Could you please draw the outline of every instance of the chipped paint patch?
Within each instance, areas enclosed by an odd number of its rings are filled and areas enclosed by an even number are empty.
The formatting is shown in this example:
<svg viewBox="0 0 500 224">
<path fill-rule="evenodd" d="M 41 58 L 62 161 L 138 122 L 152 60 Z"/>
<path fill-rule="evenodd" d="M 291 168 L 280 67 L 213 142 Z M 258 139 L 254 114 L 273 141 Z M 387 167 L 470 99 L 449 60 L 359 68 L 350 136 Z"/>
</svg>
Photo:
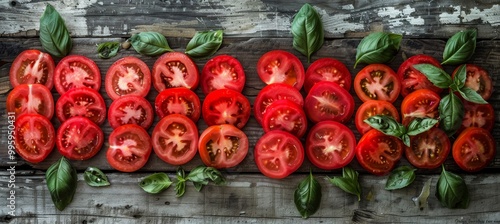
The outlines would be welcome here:
<svg viewBox="0 0 500 224">
<path fill-rule="evenodd" d="M 439 19 L 442 24 L 456 24 L 460 23 L 460 6 L 454 6 L 450 5 L 449 7 L 453 9 L 453 12 L 451 13 L 444 12 L 439 15 Z"/>
<path fill-rule="evenodd" d="M 398 27 L 406 25 L 425 25 L 425 23 L 424 19 L 420 16 L 416 17 L 410 15 L 415 12 L 415 8 L 412 8 L 410 5 L 406 5 L 403 9 L 397 9 L 394 7 L 387 7 L 381 8 L 378 12 L 378 16 L 383 17 L 389 17 L 388 23 L 389 21 L 390 25 L 390 28 Z"/>
<path fill-rule="evenodd" d="M 335 34 L 345 34 L 345 32 L 350 31 L 364 30 L 365 28 L 364 24 L 362 23 L 349 22 L 349 20 L 353 17 L 349 14 L 336 13 L 332 15 L 326 14 L 328 13 L 324 10 L 320 8 L 315 8 L 318 12 L 321 15 L 324 26 L 324 30 L 327 32 Z"/>
<path fill-rule="evenodd" d="M 354 5 L 353 4 L 349 4 L 347 5 L 343 5 L 342 8 L 344 10 L 353 10 L 354 9 Z"/>
<path fill-rule="evenodd" d="M 110 30 L 108 26 L 101 27 L 99 24 L 98 26 L 96 26 L 92 33 L 95 36 L 110 36 L 111 34 Z"/>
<path fill-rule="evenodd" d="M 491 24 L 489 25 L 494 26 L 500 26 L 500 5 L 496 4 L 491 7 L 492 8 L 486 9 L 479 9 L 475 7 L 468 10 L 462 10 L 461 6 L 449 6 L 453 9 L 453 13 L 441 13 L 439 16 L 441 23 L 446 24 L 457 24 L 463 22 L 471 22 L 475 20 L 479 20 L 483 23 Z"/>
</svg>

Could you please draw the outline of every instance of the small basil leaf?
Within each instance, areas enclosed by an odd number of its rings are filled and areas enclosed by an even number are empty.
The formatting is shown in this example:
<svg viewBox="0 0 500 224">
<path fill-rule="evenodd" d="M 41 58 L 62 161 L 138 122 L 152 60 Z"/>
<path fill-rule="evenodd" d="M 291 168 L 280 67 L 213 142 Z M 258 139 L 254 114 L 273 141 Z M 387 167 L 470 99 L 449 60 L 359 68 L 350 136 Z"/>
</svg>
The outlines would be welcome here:
<svg viewBox="0 0 500 224">
<path fill-rule="evenodd" d="M 466 64 L 462 64 L 458 69 L 454 77 L 454 79 L 453 81 L 457 87 L 457 90 L 465 86 L 467 76 L 466 69 Z"/>
<path fill-rule="evenodd" d="M 154 56 L 159 55 L 163 53 L 173 51 L 169 46 L 165 36 L 157 32 L 141 32 L 131 36 L 129 40 L 134 49 L 139 53 L 145 55 L 150 56 Z"/>
<path fill-rule="evenodd" d="M 193 182 L 195 188 L 199 193 L 206 184 L 204 184 L 197 182 Z"/>
<path fill-rule="evenodd" d="M 43 14 L 40 19 L 40 41 L 44 49 L 52 55 L 56 57 L 63 57 L 69 54 L 72 48 L 72 42 L 71 38 L 64 21 L 60 15 L 51 4 L 47 4 L 46 8 Z"/>
<path fill-rule="evenodd" d="M 315 213 L 319 208 L 322 196 L 320 183 L 313 177 L 312 172 L 303 180 L 299 184 L 297 188 L 294 193 L 294 202 L 297 209 L 303 218 L 307 218 Z"/>
<path fill-rule="evenodd" d="M 402 35 L 389 33 L 385 32 L 376 32 L 370 34 L 362 39 L 357 48 L 356 61 L 354 67 L 360 62 L 368 64 L 379 63 L 384 63 L 388 62 L 393 59 L 399 50 L 400 44 L 402 39 Z"/>
<path fill-rule="evenodd" d="M 458 91 L 463 98 L 468 101 L 471 102 L 479 104 L 487 104 L 488 102 L 483 99 L 481 95 L 472 89 L 468 87 L 463 87 Z"/>
<path fill-rule="evenodd" d="M 437 87 L 442 88 L 449 88 L 453 81 L 450 75 L 446 73 L 443 69 L 437 67 L 431 64 L 417 64 L 412 66 L 426 76 L 429 80 L 431 82 Z"/>
<path fill-rule="evenodd" d="M 403 125 L 399 123 L 392 117 L 384 115 L 375 115 L 364 120 L 364 122 L 368 124 L 372 127 L 382 132 L 387 135 L 394 136 L 399 138 L 405 134 L 406 133 L 406 129 Z"/>
<path fill-rule="evenodd" d="M 443 54 L 443 62 L 440 64 L 447 65 L 455 65 L 464 63 L 471 58 L 475 51 L 476 45 L 477 31 L 474 29 L 468 29 L 470 30 L 461 31 L 455 34 L 450 38 L 448 40 L 445 47 Z"/>
<path fill-rule="evenodd" d="M 410 136 L 407 134 L 405 134 L 401 136 L 401 139 L 405 146 L 406 145 L 408 147 L 410 147 L 411 146 L 410 141 Z"/>
<path fill-rule="evenodd" d="M 196 58 L 202 58 L 210 56 L 214 54 L 220 47 L 222 43 L 223 39 L 223 30 L 217 30 L 215 31 L 209 31 L 197 32 L 187 45 L 185 53 L 190 56 Z"/>
<path fill-rule="evenodd" d="M 71 203 L 75 194 L 77 186 L 77 174 L 76 170 L 64 156 L 60 159 L 49 167 L 45 175 L 48 189 L 51 195 L 52 200 L 56 208 L 61 211 Z"/>
<path fill-rule="evenodd" d="M 99 169 L 95 167 L 88 167 L 85 171 L 83 175 L 85 182 L 90 186 L 96 187 L 109 186 L 110 184 L 106 175 Z"/>
<path fill-rule="evenodd" d="M 145 191 L 148 193 L 155 194 L 159 193 L 167 189 L 171 186 L 172 182 L 166 173 L 155 173 L 145 177 L 140 183 L 139 181 L 139 186 Z"/>
<path fill-rule="evenodd" d="M 386 182 L 385 187 L 386 190 L 390 190 L 401 189 L 408 186 L 414 181 L 416 176 L 415 173 L 416 169 L 413 168 L 408 166 L 402 166 L 393 170 L 389 176 Z"/>
<path fill-rule="evenodd" d="M 348 167 L 344 167 L 343 170 L 343 176 L 341 177 L 327 178 L 330 182 L 341 189 L 346 192 L 357 196 L 358 197 L 358 201 L 360 201 L 361 197 L 361 187 L 358 180 L 358 172 Z"/>
<path fill-rule="evenodd" d="M 191 171 L 185 179 L 191 181 L 196 184 L 197 183 L 205 185 L 207 185 L 209 181 L 213 181 L 216 185 L 220 185 L 225 184 L 225 179 L 220 172 L 216 169 L 212 167 L 200 166 L 199 166 L 191 170 Z"/>
<path fill-rule="evenodd" d="M 417 118 L 411 121 L 407 129 L 407 134 L 410 136 L 414 136 L 427 131 L 431 129 L 435 125 L 439 122 L 437 119 L 427 118 Z"/>
<path fill-rule="evenodd" d="M 441 203 L 441 205 L 451 209 L 458 208 L 462 208 L 464 209 L 468 207 L 470 200 L 468 190 L 464 180 L 460 176 L 455 174 L 451 172 L 446 171 L 443 166 L 442 172 L 438 180 L 436 188 L 436 196 Z"/>
<path fill-rule="evenodd" d="M 440 126 L 442 130 L 450 136 L 454 134 L 460 127 L 462 120 L 464 116 L 464 107 L 460 99 L 453 93 L 449 93 L 448 95 L 444 96 L 441 100 L 438 108 L 440 116 Z"/>
<path fill-rule="evenodd" d="M 205 174 L 208 179 L 213 182 L 217 185 L 222 185 L 226 183 L 226 181 L 223 175 L 216 169 L 212 167 L 206 167 L 204 171 Z"/>
<path fill-rule="evenodd" d="M 185 193 L 186 179 L 185 171 L 180 167 L 179 166 L 176 173 L 177 181 L 175 185 L 176 197 L 182 197 L 184 194 Z"/>
<path fill-rule="evenodd" d="M 105 43 L 100 43 L 97 47 L 98 56 L 103 59 L 108 59 L 113 57 L 116 56 L 120 46 L 120 43 L 118 42 L 103 42 Z"/>
<path fill-rule="evenodd" d="M 324 33 L 323 26 L 320 15 L 317 12 L 310 4 L 306 3 L 301 8 L 295 16 L 292 24 L 291 29 L 293 37 L 293 46 L 296 50 L 300 52 L 308 58 L 308 62 L 310 62 L 311 55 L 322 47 L 324 40 Z"/>
</svg>

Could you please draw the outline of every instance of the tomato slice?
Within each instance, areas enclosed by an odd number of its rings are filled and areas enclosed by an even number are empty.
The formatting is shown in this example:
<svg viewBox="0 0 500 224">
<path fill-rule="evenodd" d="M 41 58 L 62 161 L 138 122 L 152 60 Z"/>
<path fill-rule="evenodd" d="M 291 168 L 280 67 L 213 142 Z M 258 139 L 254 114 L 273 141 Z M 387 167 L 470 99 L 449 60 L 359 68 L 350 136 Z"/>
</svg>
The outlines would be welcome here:
<svg viewBox="0 0 500 224">
<path fill-rule="evenodd" d="M 472 127 L 466 129 L 458 136 L 453 145 L 452 152 L 453 157 L 458 166 L 465 171 L 470 172 L 476 172 L 481 170 L 491 163 L 495 157 L 496 153 L 496 147 L 495 140 L 489 131 L 482 128 Z"/>
<path fill-rule="evenodd" d="M 304 86 L 305 91 L 308 92 L 312 88 L 314 84 L 320 81 L 329 81 L 337 83 L 340 86 L 348 91 L 350 90 L 351 84 L 351 74 L 345 64 L 333 58 L 322 58 L 315 61 L 310 65 L 306 71 Z"/>
<path fill-rule="evenodd" d="M 428 89 L 435 92 L 439 94 L 442 90 L 441 88 L 437 87 L 429 81 L 427 77 L 422 73 L 413 67 L 414 65 L 421 64 L 431 64 L 437 67 L 442 69 L 440 62 L 431 56 L 423 54 L 419 54 L 411 57 L 404 61 L 400 66 L 397 72 L 399 78 L 401 82 L 401 95 L 404 97 L 416 90 L 423 89 Z"/>
<path fill-rule="evenodd" d="M 119 98 L 111 103 L 108 112 L 108 120 L 110 125 L 113 129 L 125 124 L 136 124 L 142 127 L 147 130 L 152 124 L 154 119 L 154 114 L 152 105 L 145 98 L 131 95 L 127 95 Z"/>
<path fill-rule="evenodd" d="M 489 131 L 492 131 L 495 121 L 495 115 L 494 110 L 491 104 L 478 104 L 463 100 L 464 108 L 465 113 L 462 122 L 459 132 L 463 131 L 466 127 L 478 127 L 483 128 Z"/>
<path fill-rule="evenodd" d="M 399 80 L 395 72 L 391 68 L 386 65 L 382 64 L 370 64 L 359 71 L 354 80 L 354 89 L 358 97 L 364 102 L 371 99 L 374 100 L 383 100 L 388 101 L 392 103 L 397 99 L 400 93 L 401 85 Z"/>
<path fill-rule="evenodd" d="M 187 116 L 179 114 L 170 114 L 161 119 L 159 123 L 155 127 L 152 134 L 152 142 L 154 151 L 158 157 L 167 163 L 173 165 L 183 165 L 190 161 L 197 154 L 198 140 L 198 130 L 196 124 L 190 119 Z"/>
<path fill-rule="evenodd" d="M 395 106 L 391 103 L 386 101 L 380 100 L 368 100 L 361 105 L 357 110 L 355 116 L 355 124 L 357 129 L 360 134 L 364 134 L 373 128 L 363 121 L 371 117 L 377 115 L 384 115 L 393 117 L 398 123 L 400 120 L 399 113 Z"/>
<path fill-rule="evenodd" d="M 306 133 L 307 127 L 307 118 L 303 109 L 299 106 L 293 102 L 288 100 L 279 100 L 272 103 L 266 110 L 263 117 L 263 125 L 262 125 L 264 132 L 269 132 L 273 130 L 280 130 L 288 132 L 300 138 Z"/>
<path fill-rule="evenodd" d="M 38 50 L 30 49 L 31 50 L 26 50 L 20 53 L 13 62 L 9 72 L 10 82 L 13 87 L 15 87 L 21 84 L 41 84 L 46 86 L 50 90 L 53 86 L 53 80 L 55 64 L 52 58 L 48 53 L 44 53 Z"/>
<path fill-rule="evenodd" d="M 489 99 L 493 91 L 493 85 L 492 80 L 487 71 L 483 68 L 477 65 L 473 64 L 466 64 L 466 79 L 465 86 L 470 88 L 478 93 L 485 100 Z M 452 74 L 453 79 L 460 67 L 459 65 Z"/>
<path fill-rule="evenodd" d="M 451 146 L 449 139 L 446 133 L 438 128 L 435 127 L 427 131 L 419 134 L 415 136 L 410 136 L 410 147 L 405 146 L 405 153 L 406 157 L 410 163 L 414 166 L 418 168 L 427 169 L 433 169 L 441 166 L 447 158 L 450 152 Z"/>
<path fill-rule="evenodd" d="M 49 119 L 44 116 L 37 114 L 24 114 L 15 119 L 15 131 L 14 135 L 15 139 L 15 150 L 22 158 L 31 163 L 38 163 L 44 160 L 52 151 L 55 145 L 55 131 L 53 126 Z"/>
<path fill-rule="evenodd" d="M 160 92 L 168 88 L 183 87 L 194 90 L 198 86 L 199 78 L 199 73 L 197 65 L 190 59 L 188 55 L 180 52 L 167 52 L 158 58 L 154 64 L 152 69 L 153 77 L 153 84 L 155 89 Z"/>
<path fill-rule="evenodd" d="M 438 109 L 441 98 L 438 94 L 430 90 L 426 89 L 421 89 L 411 93 L 404 98 L 401 105 L 402 123 L 403 125 L 407 126 L 410 122 L 416 118 L 439 118 L 439 113 Z"/>
<path fill-rule="evenodd" d="M 254 104 L 254 115 L 258 123 L 262 125 L 262 119 L 265 112 L 268 106 L 272 104 L 274 101 L 286 99 L 291 101 L 297 104 L 302 107 L 304 104 L 304 100 L 301 94 L 298 90 L 291 86 L 286 84 L 279 83 L 275 83 L 266 86 L 259 92 L 255 99 Z"/>
<path fill-rule="evenodd" d="M 298 138 L 290 133 L 278 130 L 274 130 L 266 133 L 257 141 L 254 152 L 255 163 L 262 174 L 270 178 L 279 179 L 285 178 L 297 170 L 302 164 L 304 160 L 304 150 L 302 144 Z"/>
<path fill-rule="evenodd" d="M 218 169 L 234 167 L 242 162 L 248 153 L 248 144 L 249 146 L 248 138 L 244 132 L 232 125 L 227 124 L 210 126 L 202 132 L 199 138 L 198 148 L 201 159 L 205 165 L 213 167 Z"/>
<path fill-rule="evenodd" d="M 106 118 L 106 105 L 102 96 L 96 91 L 92 89 L 84 87 L 71 89 L 61 96 L 56 103 L 56 115 L 59 121 L 63 122 L 70 118 L 70 117 L 81 116 L 89 118 L 92 121 L 97 124 L 102 124 Z"/>
<path fill-rule="evenodd" d="M 160 119 L 167 115 L 172 114 L 182 114 L 187 116 L 196 123 L 198 121 L 201 115 L 201 104 L 199 99 L 197 95 L 192 91 L 184 87 L 178 87 L 176 88 L 171 88 L 163 90 L 155 99 L 155 108 L 156 112 Z"/>
<path fill-rule="evenodd" d="M 234 90 L 241 93 L 244 87 L 246 78 L 244 70 L 240 62 L 235 58 L 229 55 L 218 55 L 209 60 L 205 65 L 202 71 L 201 76 L 201 88 L 204 94 L 206 95 L 215 90 L 220 89 L 229 89 Z"/>
<path fill-rule="evenodd" d="M 325 81 L 321 81 L 314 85 L 305 98 L 305 111 L 309 119 L 315 123 L 326 120 L 331 120 L 341 122 L 347 122 L 352 116 L 354 112 L 354 100 L 349 92 L 333 82 Z"/>
<path fill-rule="evenodd" d="M 304 68 L 300 60 L 293 54 L 289 52 L 282 50 L 272 50 L 262 55 L 257 64 L 257 72 L 260 78 L 263 82 L 267 84 L 278 83 L 284 83 L 292 86 L 299 90 L 302 88 L 304 81 L 305 77 L 305 73 Z"/>
<path fill-rule="evenodd" d="M 133 172 L 138 170 L 146 164 L 152 151 L 152 146 L 149 134 L 141 127 L 135 124 L 127 124 L 114 129 L 109 136 L 109 147 L 106 155 L 108 163 L 115 169 L 124 172 Z"/>
<path fill-rule="evenodd" d="M 91 59 L 81 55 L 70 55 L 63 58 L 57 65 L 54 72 L 54 84 L 57 91 L 61 95 L 73 88 L 86 87 L 99 91 L 101 84 L 101 76 L 100 71 L 96 63 Z"/>
<path fill-rule="evenodd" d="M 57 132 L 57 147 L 60 153 L 67 158 L 73 160 L 86 160 L 95 156 L 100 150 L 103 144 L 104 138 L 103 132 L 99 126 L 87 118 L 83 117 L 72 117 L 62 123 Z"/>
<path fill-rule="evenodd" d="M 239 128 L 243 128 L 248 121 L 250 116 L 250 112 L 251 108 L 249 100 L 242 94 L 234 90 L 228 89 L 219 89 L 212 92 L 208 94 L 204 100 L 202 107 L 202 112 L 203 118 L 207 125 L 211 126 L 219 124 L 231 124 Z"/>
<path fill-rule="evenodd" d="M 356 147 L 356 157 L 361 166 L 367 171 L 375 175 L 379 175 L 379 176 L 387 174 L 391 171 L 402 156 L 403 152 L 403 143 L 396 137 L 386 135 L 379 131 L 374 129 L 372 129 L 362 136 Z"/>
<path fill-rule="evenodd" d="M 105 84 L 105 88 L 107 93 L 109 97 L 113 100 L 125 95 L 135 95 L 145 97 L 148 93 L 150 89 L 151 85 L 151 73 L 148 66 L 140 59 L 136 57 L 131 56 L 127 56 L 117 60 L 111 65 L 106 74 Z"/>
<path fill-rule="evenodd" d="M 351 162 L 355 156 L 356 140 L 352 131 L 344 125 L 335 121 L 321 121 L 313 126 L 309 132 L 306 141 L 306 152 L 307 156 L 312 163 L 319 168 L 328 170 L 342 168 Z"/>
<path fill-rule="evenodd" d="M 39 114 L 51 119 L 54 113 L 54 101 L 51 93 L 49 89 L 45 86 L 41 84 L 22 84 L 17 86 L 11 91 L 7 97 L 6 102 L 6 108 L 8 112 L 14 112 L 16 117 L 25 114 L 34 113 Z"/>
</svg>

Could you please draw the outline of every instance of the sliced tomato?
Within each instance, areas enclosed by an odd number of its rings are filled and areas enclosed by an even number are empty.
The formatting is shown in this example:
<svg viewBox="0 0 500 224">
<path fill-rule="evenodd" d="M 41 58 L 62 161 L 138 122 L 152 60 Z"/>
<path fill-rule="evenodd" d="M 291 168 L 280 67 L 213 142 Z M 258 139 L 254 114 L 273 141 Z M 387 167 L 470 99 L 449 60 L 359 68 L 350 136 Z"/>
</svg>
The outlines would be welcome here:
<svg viewBox="0 0 500 224">
<path fill-rule="evenodd" d="M 399 80 L 395 72 L 389 66 L 382 64 L 370 64 L 358 72 L 354 80 L 354 89 L 358 97 L 364 102 L 368 100 L 383 100 L 388 101 L 392 103 L 397 99 L 400 93 L 401 85 Z"/>
<path fill-rule="evenodd" d="M 262 55 L 257 64 L 257 72 L 260 78 L 263 82 L 267 84 L 278 83 L 284 83 L 294 87 L 299 90 L 302 88 L 304 81 L 305 77 L 305 73 L 304 68 L 300 60 L 293 54 L 289 52 L 282 50 L 272 50 Z"/>
<path fill-rule="evenodd" d="M 63 122 L 71 117 L 80 116 L 86 117 L 93 121 L 94 123 L 98 124 L 102 124 L 106 118 L 106 105 L 102 96 L 96 91 L 92 89 L 84 87 L 71 89 L 61 96 L 56 103 L 56 115 L 59 121 Z"/>
<path fill-rule="evenodd" d="M 100 150 L 103 144 L 104 138 L 104 134 L 100 127 L 86 117 L 72 117 L 62 123 L 57 132 L 57 147 L 60 153 L 67 158 L 73 160 L 86 160 L 95 156 Z"/>
<path fill-rule="evenodd" d="M 229 89 L 234 90 L 238 92 L 242 92 L 245 84 L 246 79 L 245 72 L 240 62 L 235 58 L 229 55 L 219 55 L 214 57 L 207 62 L 203 68 L 201 75 L 201 88 L 204 94 L 206 95 L 215 90 L 220 89 Z"/>
<path fill-rule="evenodd" d="M 113 129 L 125 124 L 136 124 L 142 127 L 147 130 L 152 124 L 154 119 L 154 114 L 152 105 L 145 98 L 131 95 L 126 95 L 128 96 L 123 96 L 112 102 L 109 108 L 108 113 L 108 120 L 110 125 Z"/>
<path fill-rule="evenodd" d="M 306 133 L 307 127 L 307 118 L 303 109 L 299 106 L 293 102 L 288 100 L 279 100 L 272 103 L 266 110 L 263 117 L 263 125 L 262 125 L 264 132 L 269 132 L 273 130 L 280 130 L 288 132 L 300 138 Z"/>
<path fill-rule="evenodd" d="M 122 96 L 127 95 L 135 95 L 145 97 L 148 93 L 150 89 L 151 85 L 151 73 L 148 66 L 140 59 L 136 57 L 132 56 L 127 56 L 119 59 L 111 65 L 106 74 L 105 84 L 105 88 L 107 93 L 110 98 L 114 100 Z"/>
<path fill-rule="evenodd" d="M 290 133 L 278 130 L 274 130 L 266 133 L 256 142 L 254 153 L 255 162 L 261 173 L 270 178 L 279 179 L 285 178 L 297 170 L 302 164 L 304 160 L 304 150 L 302 144 L 298 138 Z"/>
<path fill-rule="evenodd" d="M 198 141 L 198 130 L 196 124 L 190 119 L 187 116 L 179 114 L 170 114 L 161 119 L 159 123 L 155 127 L 152 134 L 152 142 L 154 151 L 158 157 L 167 163 L 173 165 L 183 165 L 190 161 L 197 153 Z"/>
<path fill-rule="evenodd" d="M 312 163 L 319 168 L 329 170 L 342 168 L 351 162 L 355 156 L 356 140 L 352 131 L 344 125 L 335 121 L 321 121 L 313 126 L 309 132 L 306 141 L 306 152 L 307 156 Z"/>
<path fill-rule="evenodd" d="M 244 132 L 232 125 L 227 124 L 210 126 L 202 132 L 199 138 L 198 148 L 201 159 L 205 165 L 219 169 L 233 167 L 241 163 L 247 155 L 249 143 L 248 138 Z"/>
<path fill-rule="evenodd" d="M 470 88 L 478 93 L 483 99 L 488 100 L 493 92 L 493 85 L 492 80 L 488 72 L 483 68 L 477 65 L 473 64 L 466 64 L 466 78 L 465 87 Z M 453 79 L 454 78 L 460 67 L 459 65 L 452 74 Z"/>
<path fill-rule="evenodd" d="M 167 115 L 172 114 L 182 114 L 188 116 L 192 121 L 197 122 L 201 115 L 201 105 L 200 101 L 198 97 L 194 92 L 187 88 L 183 87 L 178 87 L 176 88 L 171 88 L 163 90 L 155 99 L 155 108 L 156 112 L 160 119 Z"/>
<path fill-rule="evenodd" d="M 57 65 L 55 69 L 54 76 L 54 84 L 57 91 L 61 95 L 73 88 L 86 87 L 99 91 L 101 84 L 101 76 L 100 71 L 96 63 L 91 59 L 81 55 L 70 55 L 63 58 Z"/>
<path fill-rule="evenodd" d="M 351 84 L 351 74 L 345 64 L 336 59 L 332 58 L 322 58 L 315 61 L 310 65 L 306 71 L 304 86 L 305 91 L 308 92 L 312 88 L 314 84 L 320 81 L 329 81 L 337 83 L 340 86 L 348 91 L 350 90 Z"/>
<path fill-rule="evenodd" d="M 274 101 L 286 99 L 294 102 L 302 107 L 304 104 L 304 100 L 300 92 L 296 89 L 289 85 L 280 83 L 271 84 L 266 86 L 260 91 L 255 99 L 254 106 L 254 115 L 259 124 L 262 124 L 262 119 L 265 112 L 268 106 L 272 104 Z"/>
<path fill-rule="evenodd" d="M 459 167 L 465 171 L 470 172 L 476 172 L 481 170 L 485 167 L 492 162 L 496 155 L 496 145 L 495 140 L 489 131 L 482 128 L 472 127 L 464 130 L 456 139 L 453 145 L 452 152 L 453 158 Z"/>
<path fill-rule="evenodd" d="M 14 134 L 15 144 L 15 150 L 22 158 L 31 163 L 38 163 L 43 161 L 52 151 L 55 145 L 55 131 L 53 126 L 49 119 L 44 116 L 37 114 L 24 114 L 15 119 L 15 130 Z"/>
<path fill-rule="evenodd" d="M 421 89 L 411 93 L 404 98 L 401 105 L 402 123 L 403 125 L 407 126 L 410 122 L 416 118 L 433 118 L 437 119 L 439 117 L 439 113 L 438 109 L 441 98 L 438 94 L 430 90 L 426 89 Z"/>
<path fill-rule="evenodd" d="M 368 100 L 361 105 L 357 110 L 355 116 L 355 124 L 357 129 L 360 134 L 364 134 L 368 131 L 372 129 L 372 127 L 363 121 L 371 117 L 377 115 L 384 115 L 393 117 L 398 123 L 400 120 L 399 113 L 395 106 L 391 103 L 386 101 L 380 100 Z"/>
<path fill-rule="evenodd" d="M 211 126 L 219 124 L 231 124 L 239 128 L 243 128 L 248 121 L 250 116 L 250 112 L 251 108 L 249 100 L 242 94 L 234 90 L 228 89 L 219 89 L 212 92 L 208 94 L 204 100 L 202 107 L 202 112 L 203 118 L 207 125 Z"/>
<path fill-rule="evenodd" d="M 464 108 L 465 113 L 462 122 L 459 132 L 463 131 L 466 127 L 478 127 L 483 128 L 489 131 L 492 131 L 495 121 L 495 115 L 494 110 L 491 104 L 478 104 L 463 100 Z"/>
<path fill-rule="evenodd" d="M 124 172 L 133 172 L 138 170 L 146 164 L 152 151 L 152 146 L 149 134 L 141 127 L 135 124 L 127 124 L 114 129 L 109 136 L 109 147 L 106 155 L 108 163 L 116 170 Z"/>
<path fill-rule="evenodd" d="M 54 113 L 54 101 L 51 93 L 49 89 L 45 86 L 41 84 L 22 84 L 17 86 L 11 91 L 7 97 L 6 102 L 6 108 L 8 112 L 14 112 L 16 117 L 17 117 L 23 114 L 34 113 L 39 114 L 51 119 Z"/>
<path fill-rule="evenodd" d="M 184 87 L 193 90 L 198 86 L 199 78 L 199 72 L 196 64 L 190 59 L 188 55 L 180 52 L 167 52 L 158 58 L 154 64 L 152 69 L 153 77 L 153 84 L 155 89 L 160 92 L 168 88 L 180 87 Z"/>
<path fill-rule="evenodd" d="M 407 96 L 407 95 L 416 90 L 423 89 L 428 89 L 433 91 L 439 94 L 442 90 L 441 88 L 437 87 L 431 83 L 425 75 L 418 70 L 413 67 L 414 65 L 421 64 L 430 64 L 442 69 L 440 62 L 431 56 L 423 54 L 419 54 L 411 57 L 404 61 L 400 66 L 397 72 L 399 78 L 401 82 L 401 93 L 403 97 Z"/>
<path fill-rule="evenodd" d="M 331 120 L 341 122 L 347 122 L 352 116 L 354 112 L 354 100 L 349 92 L 333 82 L 325 81 L 321 81 L 314 85 L 305 98 L 305 111 L 309 119 L 315 123 L 326 120 Z"/>
<path fill-rule="evenodd" d="M 403 143 L 398 138 L 384 134 L 378 130 L 372 129 L 362 136 L 356 147 L 356 157 L 361 166 L 367 171 L 375 175 L 379 175 L 379 176 L 387 174 L 393 169 L 402 156 L 403 152 Z"/>
<path fill-rule="evenodd" d="M 450 152 L 451 146 L 448 136 L 445 132 L 438 128 L 435 127 L 423 133 L 410 137 L 410 147 L 405 146 L 405 155 L 409 162 L 414 166 L 418 168 L 427 169 L 433 169 L 441 166 L 447 158 Z"/>
<path fill-rule="evenodd" d="M 44 53 L 38 50 L 30 49 L 31 50 L 26 50 L 20 53 L 13 62 L 9 72 L 10 76 L 10 82 L 13 87 L 15 87 L 21 84 L 41 84 L 46 86 L 50 90 L 53 86 L 53 80 L 55 64 L 52 58 L 48 53 Z"/>
</svg>

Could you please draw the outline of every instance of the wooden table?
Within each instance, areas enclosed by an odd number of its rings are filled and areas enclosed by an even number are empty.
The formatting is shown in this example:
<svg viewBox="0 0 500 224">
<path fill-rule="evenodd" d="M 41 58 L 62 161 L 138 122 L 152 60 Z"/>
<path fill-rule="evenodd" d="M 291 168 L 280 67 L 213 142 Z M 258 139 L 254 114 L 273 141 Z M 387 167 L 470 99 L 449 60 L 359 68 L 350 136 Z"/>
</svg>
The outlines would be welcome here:
<svg viewBox="0 0 500 224">
<path fill-rule="evenodd" d="M 0 191 L 2 196 L 0 210 L 0 223 L 191 223 L 195 222 L 218 223 L 260 223 L 265 222 L 304 223 L 293 203 L 293 191 L 311 168 L 322 187 L 323 197 L 319 211 L 306 221 L 317 223 L 385 222 L 436 223 L 500 223 L 500 195 L 497 190 L 500 183 L 500 154 L 483 172 L 466 174 L 458 168 L 451 157 L 445 163 L 446 168 L 461 175 L 469 187 L 471 201 L 468 209 L 450 209 L 442 207 L 434 194 L 440 169 L 417 171 L 416 181 L 404 190 L 384 191 L 386 176 L 379 177 L 366 173 L 355 160 L 349 165 L 361 173 L 360 180 L 363 191 L 361 201 L 327 182 L 323 177 L 340 175 L 340 170 L 328 171 L 315 168 L 307 159 L 297 172 L 282 180 L 269 179 L 261 174 L 254 163 L 252 148 L 263 132 L 252 116 L 244 129 L 250 140 L 249 154 L 239 166 L 223 171 L 228 183 L 224 186 L 209 185 L 199 193 L 189 184 L 185 196 L 177 199 L 172 188 L 156 195 L 147 194 L 137 185 L 141 178 L 155 172 L 167 172 L 172 178 L 177 167 L 166 164 L 153 154 L 144 168 L 134 173 L 120 173 L 110 167 L 105 158 L 107 143 L 95 157 L 87 161 L 71 161 L 78 171 L 78 188 L 72 203 L 63 211 L 58 211 L 52 203 L 44 178 L 45 170 L 61 156 L 56 150 L 41 164 L 30 164 L 18 158 L 15 165 L 15 188 L 8 187 L 10 177 L 7 150 L 7 137 L 5 101 L 10 88 L 8 73 L 12 61 L 23 49 L 42 49 L 38 38 L 39 19 L 47 3 L 53 4 L 65 20 L 74 42 L 72 54 L 82 54 L 96 61 L 103 75 L 115 60 L 127 55 L 133 55 L 143 59 L 151 68 L 157 57 L 141 56 L 131 49 L 121 50 L 116 57 L 106 60 L 97 57 L 96 44 L 108 41 L 124 41 L 133 34 L 142 31 L 156 31 L 164 34 L 173 50 L 182 51 L 196 31 L 224 29 L 224 42 L 217 54 L 231 54 L 240 60 L 247 75 L 247 82 L 243 92 L 253 105 L 256 94 L 264 85 L 256 75 L 256 62 L 263 53 L 273 49 L 285 49 L 298 56 L 306 68 L 310 65 L 304 56 L 293 49 L 290 28 L 293 16 L 304 3 L 299 1 L 220 0 L 208 1 L 65 0 L 61 1 L 0 0 L 0 112 L 2 110 L 0 144 Z M 390 65 L 395 71 L 406 57 L 422 53 L 428 54 L 440 60 L 447 39 L 456 32 L 468 28 L 478 28 L 478 39 L 476 53 L 470 61 L 490 71 L 496 91 L 500 86 L 500 43 L 498 39 L 500 30 L 500 1 L 439 0 L 435 1 L 394 0 L 384 1 L 359 0 L 355 1 L 335 0 L 328 3 L 314 0 L 310 2 L 322 16 L 326 39 L 324 45 L 312 58 L 333 57 L 345 62 L 353 76 L 364 66 L 353 67 L 357 45 L 362 37 L 374 31 L 387 31 L 404 35 L 400 52 Z M 92 188 L 84 183 L 82 173 L 89 165 L 99 167 L 107 174 L 112 185 L 104 188 Z M 431 192 L 427 208 L 419 211 L 411 197 L 418 196 L 423 184 L 432 177 Z M 500 95 L 495 92 L 490 100 L 495 110 L 496 123 L 492 132 L 497 144 L 500 145 Z M 7 198 L 11 189 L 15 190 L 16 216 L 8 216 Z M 197 155 L 192 161 L 182 167 L 188 170 L 202 163 Z M 106 139 L 112 129 L 106 121 L 103 127 Z M 152 102 L 158 93 L 152 88 L 147 98 Z M 111 102 L 102 87 L 101 92 L 108 106 Z M 200 70 L 206 60 L 195 60 Z M 207 126 L 201 120 L 198 124 L 201 132 Z M 359 107 L 361 102 L 350 89 Z M 399 165 L 408 165 L 407 160 L 403 158 Z M 455 67 L 445 66 L 446 71 L 451 72 Z M 60 123 L 54 118 L 53 123 L 57 128 Z M 198 88 L 201 101 L 205 97 Z M 53 90 L 55 100 L 60 96 Z M 348 126 L 355 130 L 352 121 Z"/>
</svg>

